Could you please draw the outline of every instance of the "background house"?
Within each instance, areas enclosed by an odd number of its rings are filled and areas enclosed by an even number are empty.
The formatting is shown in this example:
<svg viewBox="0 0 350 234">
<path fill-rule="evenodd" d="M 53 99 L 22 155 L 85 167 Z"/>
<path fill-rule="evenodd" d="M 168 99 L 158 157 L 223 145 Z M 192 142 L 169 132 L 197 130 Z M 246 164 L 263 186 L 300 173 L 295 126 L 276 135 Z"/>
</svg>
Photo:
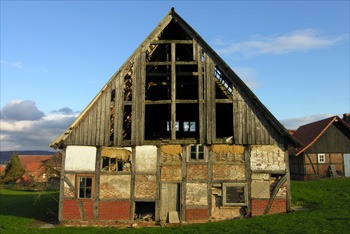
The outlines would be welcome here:
<svg viewBox="0 0 350 234">
<path fill-rule="evenodd" d="M 350 126 L 345 123 L 342 119 L 337 116 L 328 118 L 305 125 L 301 126 L 294 132 L 293 136 L 299 140 L 304 146 L 290 151 L 290 171 L 292 179 L 313 179 L 333 176 L 329 168 L 333 167 L 336 171 L 337 175 L 350 177 Z"/>
<path fill-rule="evenodd" d="M 172 9 L 108 82 L 65 132 L 51 143 L 51 147 L 63 149 L 63 166 L 61 176 L 59 221 L 105 221 L 149 219 L 159 222 L 190 222 L 227 219 L 270 213 L 285 212 L 289 209 L 290 201 L 288 154 L 287 146 L 299 144 L 265 107 L 245 84 L 200 36 Z"/>
</svg>

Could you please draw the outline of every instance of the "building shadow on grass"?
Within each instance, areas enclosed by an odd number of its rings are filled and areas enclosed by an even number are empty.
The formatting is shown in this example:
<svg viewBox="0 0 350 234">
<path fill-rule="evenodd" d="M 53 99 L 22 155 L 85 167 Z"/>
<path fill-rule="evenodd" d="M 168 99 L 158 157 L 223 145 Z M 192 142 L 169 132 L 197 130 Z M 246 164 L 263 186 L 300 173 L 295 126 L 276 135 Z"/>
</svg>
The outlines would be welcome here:
<svg viewBox="0 0 350 234">
<path fill-rule="evenodd" d="M 58 192 L 40 192 L 18 191 L 14 191 L 8 190 L 9 192 L 4 193 L 0 193 L 0 215 L 9 216 L 13 216 L 26 218 L 33 219 L 37 221 L 48 223 L 57 221 L 58 217 Z"/>
</svg>

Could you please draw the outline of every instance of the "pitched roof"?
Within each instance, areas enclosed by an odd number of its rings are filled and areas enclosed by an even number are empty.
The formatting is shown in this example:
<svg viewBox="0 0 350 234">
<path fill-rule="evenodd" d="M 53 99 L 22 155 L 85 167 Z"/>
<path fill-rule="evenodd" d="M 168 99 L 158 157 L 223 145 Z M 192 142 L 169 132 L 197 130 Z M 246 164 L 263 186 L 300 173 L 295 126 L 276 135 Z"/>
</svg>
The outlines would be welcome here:
<svg viewBox="0 0 350 234">
<path fill-rule="evenodd" d="M 96 96 L 67 129 L 49 145 L 50 147 L 57 148 L 61 148 L 62 144 L 69 136 L 74 128 L 76 128 L 83 118 L 87 115 L 89 110 L 93 107 L 107 90 L 108 86 L 124 69 L 130 65 L 132 58 L 138 53 L 153 42 L 158 40 L 158 37 L 171 22 L 176 22 L 179 27 L 185 32 L 187 33 L 188 37 L 200 45 L 225 75 L 227 79 L 226 83 L 233 84 L 241 90 L 254 106 L 256 106 L 262 114 L 281 136 L 285 138 L 288 143 L 294 146 L 299 146 L 300 142 L 290 135 L 284 127 L 268 110 L 248 87 L 238 76 L 223 60 L 201 37 L 193 28 L 174 11 L 173 7 L 158 25 L 146 38 L 134 52 L 117 71 Z"/>
<path fill-rule="evenodd" d="M 328 118 L 311 123 L 302 126 L 297 129 L 293 135 L 296 138 L 302 143 L 303 147 L 295 149 L 290 151 L 290 154 L 296 155 L 296 156 L 302 153 L 321 137 L 322 135 L 333 123 L 338 121 L 343 124 L 345 128 L 347 128 L 350 132 L 350 127 L 343 120 L 337 116 L 333 116 Z"/>
<path fill-rule="evenodd" d="M 28 174 L 28 172 L 34 172 L 41 168 L 47 161 L 53 157 L 53 155 L 18 155 L 19 159 L 22 166 Z"/>
</svg>

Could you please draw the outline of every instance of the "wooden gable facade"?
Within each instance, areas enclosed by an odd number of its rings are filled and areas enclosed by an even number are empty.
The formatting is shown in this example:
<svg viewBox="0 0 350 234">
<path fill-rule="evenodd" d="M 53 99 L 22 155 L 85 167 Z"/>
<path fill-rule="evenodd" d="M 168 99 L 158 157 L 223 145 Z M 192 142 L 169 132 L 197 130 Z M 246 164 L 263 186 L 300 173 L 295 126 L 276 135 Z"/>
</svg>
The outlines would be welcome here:
<svg viewBox="0 0 350 234">
<path fill-rule="evenodd" d="M 156 222 L 180 222 L 187 221 L 231 219 L 236 217 L 288 211 L 289 202 L 289 179 L 287 146 L 299 144 L 264 106 L 252 92 L 232 70 L 196 32 L 172 9 L 107 83 L 93 100 L 64 133 L 49 145 L 64 150 L 59 216 L 60 221 L 71 220 L 112 221 L 119 220 L 150 219 Z"/>
<path fill-rule="evenodd" d="M 343 120 L 337 116 L 333 116 L 328 118 L 305 125 L 298 128 L 293 135 L 304 145 L 304 146 L 290 151 L 290 168 L 291 178 L 296 179 L 303 180 L 318 179 L 326 177 L 334 177 L 343 176 L 350 177 L 350 126 Z"/>
</svg>

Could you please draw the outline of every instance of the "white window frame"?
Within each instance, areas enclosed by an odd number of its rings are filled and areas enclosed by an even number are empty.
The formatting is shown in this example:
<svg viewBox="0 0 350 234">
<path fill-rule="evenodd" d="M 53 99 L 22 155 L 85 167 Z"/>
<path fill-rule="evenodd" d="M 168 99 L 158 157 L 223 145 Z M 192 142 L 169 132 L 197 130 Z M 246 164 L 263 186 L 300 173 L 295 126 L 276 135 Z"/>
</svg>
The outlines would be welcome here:
<svg viewBox="0 0 350 234">
<path fill-rule="evenodd" d="M 206 162 L 207 160 L 207 156 L 206 147 L 204 145 L 200 144 L 192 144 L 194 145 L 189 145 L 187 152 L 188 152 L 187 159 L 188 162 Z M 196 147 L 196 153 L 195 151 L 196 157 L 197 158 L 192 158 L 192 151 L 193 147 Z M 203 153 L 203 159 L 200 159 L 200 153 Z M 203 147 L 203 151 L 200 151 L 200 147 Z"/>
<path fill-rule="evenodd" d="M 317 154 L 317 157 L 318 163 L 326 163 L 326 157 L 325 153 L 319 153 L 321 154 Z"/>
<path fill-rule="evenodd" d="M 247 206 L 248 196 L 248 191 L 247 184 L 245 183 L 223 183 L 222 186 L 222 202 L 223 206 Z M 238 203 L 227 202 L 227 187 L 243 187 L 243 189 L 244 195 L 243 193 L 244 198 L 244 202 L 236 202 Z"/>
</svg>

